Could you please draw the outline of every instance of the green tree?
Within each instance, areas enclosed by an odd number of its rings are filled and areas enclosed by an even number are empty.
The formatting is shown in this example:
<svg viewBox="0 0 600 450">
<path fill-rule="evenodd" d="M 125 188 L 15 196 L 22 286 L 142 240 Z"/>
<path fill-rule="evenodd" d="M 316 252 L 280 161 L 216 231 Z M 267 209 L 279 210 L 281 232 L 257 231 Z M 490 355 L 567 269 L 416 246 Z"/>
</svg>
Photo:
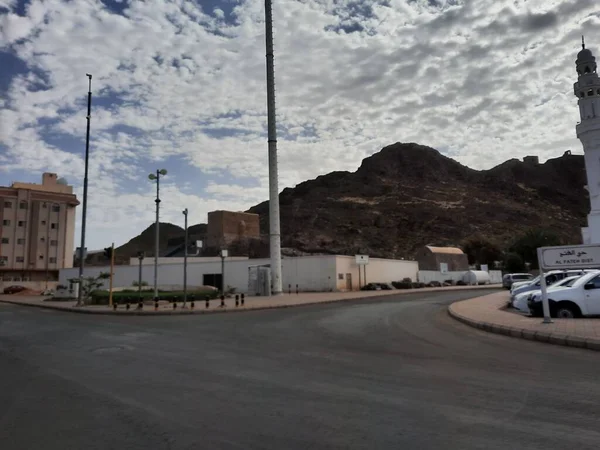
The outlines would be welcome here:
<svg viewBox="0 0 600 450">
<path fill-rule="evenodd" d="M 82 294 L 81 299 L 82 297 L 83 304 L 87 303 L 91 296 L 91 293 L 100 288 L 104 285 L 104 280 L 109 279 L 111 274 L 107 272 L 101 272 L 98 276 L 94 277 L 85 277 L 82 279 L 82 283 L 80 287 Z M 79 283 L 79 278 L 73 278 L 68 280 L 69 282 L 74 283 Z"/>
<path fill-rule="evenodd" d="M 473 236 L 464 241 L 462 245 L 462 248 L 468 258 L 468 262 L 472 265 L 477 264 L 477 265 L 486 264 L 491 268 L 493 267 L 494 261 L 501 261 L 503 258 L 503 253 L 499 247 L 487 239 L 481 236 Z"/>
<path fill-rule="evenodd" d="M 521 256 L 516 253 L 508 253 L 504 260 L 504 270 L 509 273 L 514 273 L 525 272 L 526 268 L 525 264 Z"/>
<path fill-rule="evenodd" d="M 562 244 L 560 237 L 551 231 L 540 228 L 531 228 L 513 242 L 509 249 L 510 252 L 519 255 L 524 263 L 531 263 L 531 268 L 538 269 L 537 250 L 539 247 L 550 246 L 556 246 Z"/>
</svg>

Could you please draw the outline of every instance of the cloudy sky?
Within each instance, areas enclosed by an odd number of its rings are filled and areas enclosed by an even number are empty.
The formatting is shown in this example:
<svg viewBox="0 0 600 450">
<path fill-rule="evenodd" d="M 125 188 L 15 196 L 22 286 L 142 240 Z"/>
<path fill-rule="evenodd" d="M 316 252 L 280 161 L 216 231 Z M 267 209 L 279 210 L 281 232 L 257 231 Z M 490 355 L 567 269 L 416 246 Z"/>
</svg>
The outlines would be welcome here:
<svg viewBox="0 0 600 450">
<path fill-rule="evenodd" d="M 268 198 L 265 73 L 264 6 L 263 0 L 0 0 L 0 186 L 15 181 L 39 181 L 42 171 L 53 171 L 69 180 L 81 197 L 86 124 L 87 72 L 93 74 L 88 249 L 100 248 L 114 241 L 120 245 L 149 225 L 154 219 L 154 187 L 146 175 L 162 167 L 169 171 L 162 184 L 162 220 L 182 224 L 182 208 L 189 207 L 191 223 L 205 222 L 207 212 L 216 209 L 244 210 Z M 362 159 L 397 141 L 427 144 L 471 167 L 484 170 L 511 158 L 534 154 L 544 159 L 561 155 L 566 149 L 583 152 L 574 134 L 579 111 L 571 89 L 575 78 L 574 62 L 583 33 L 590 49 L 600 54 L 600 4 L 594 0 L 273 0 L 274 8 L 280 178 L 280 189 L 334 170 L 356 170 Z"/>
</svg>

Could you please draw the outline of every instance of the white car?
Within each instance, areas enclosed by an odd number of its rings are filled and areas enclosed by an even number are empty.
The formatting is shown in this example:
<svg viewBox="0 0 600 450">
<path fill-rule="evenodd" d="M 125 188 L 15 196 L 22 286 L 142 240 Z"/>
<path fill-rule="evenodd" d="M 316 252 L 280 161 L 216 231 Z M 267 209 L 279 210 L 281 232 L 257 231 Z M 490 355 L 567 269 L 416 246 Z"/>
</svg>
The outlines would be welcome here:
<svg viewBox="0 0 600 450">
<path fill-rule="evenodd" d="M 546 282 L 547 286 L 551 286 L 558 281 L 571 276 L 580 276 L 591 270 L 556 270 L 545 273 Z M 511 304 L 516 298 L 516 296 L 522 293 L 534 291 L 540 289 L 540 276 L 538 276 L 526 285 L 514 286 L 511 289 Z"/>
<path fill-rule="evenodd" d="M 534 290 L 518 294 L 512 302 L 512 306 L 518 311 L 526 313 L 530 313 L 528 302 L 534 295 L 541 295 L 541 290 Z M 577 275 L 569 277 L 560 280 L 548 287 L 547 291 L 549 293 L 554 290 L 572 286 L 575 281 L 581 277 Z"/>
<path fill-rule="evenodd" d="M 600 316 L 600 275 L 599 271 L 586 273 L 574 282 L 571 287 L 565 287 L 548 292 L 548 297 L 550 313 L 551 317 L 566 318 L 593 316 Z M 533 316 L 543 316 L 543 310 L 541 298 L 541 293 L 532 296 L 528 303 L 529 308 Z"/>
</svg>

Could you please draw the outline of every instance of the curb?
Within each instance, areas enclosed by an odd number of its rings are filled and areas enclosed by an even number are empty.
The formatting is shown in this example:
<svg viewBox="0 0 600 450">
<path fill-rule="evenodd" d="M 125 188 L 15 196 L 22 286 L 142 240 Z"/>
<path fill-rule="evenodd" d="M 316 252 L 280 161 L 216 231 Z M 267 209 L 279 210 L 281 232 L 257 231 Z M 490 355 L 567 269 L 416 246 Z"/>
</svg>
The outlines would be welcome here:
<svg viewBox="0 0 600 450">
<path fill-rule="evenodd" d="M 485 290 L 500 289 L 496 286 L 486 286 L 476 287 L 463 286 L 465 287 L 440 288 L 424 291 L 420 289 L 415 289 L 397 290 L 392 292 L 376 296 L 348 298 L 349 299 L 335 299 L 303 303 L 289 304 L 282 304 L 266 306 L 252 307 L 242 307 L 222 308 L 216 305 L 215 309 L 173 310 L 154 311 L 147 309 L 145 311 L 131 310 L 94 310 L 83 307 L 62 307 L 40 303 L 22 303 L 14 300 L 4 299 L 0 299 L 0 303 L 5 303 L 20 306 L 26 306 L 65 312 L 84 314 L 99 315 L 132 316 L 144 316 L 149 317 L 156 316 L 179 315 L 194 315 L 245 312 L 297 307 L 320 305 L 352 301 L 361 301 L 385 298 L 397 295 L 407 295 L 416 294 L 420 292 L 441 292 L 446 291 Z"/>
<path fill-rule="evenodd" d="M 600 351 L 600 339 L 586 338 L 579 336 L 570 336 L 562 333 L 537 331 L 500 325 L 470 318 L 457 313 L 453 309 L 451 304 L 447 309 L 449 315 L 456 320 L 472 327 L 488 332 L 512 337 L 558 345 L 572 347 L 583 348 L 596 351 Z"/>
</svg>

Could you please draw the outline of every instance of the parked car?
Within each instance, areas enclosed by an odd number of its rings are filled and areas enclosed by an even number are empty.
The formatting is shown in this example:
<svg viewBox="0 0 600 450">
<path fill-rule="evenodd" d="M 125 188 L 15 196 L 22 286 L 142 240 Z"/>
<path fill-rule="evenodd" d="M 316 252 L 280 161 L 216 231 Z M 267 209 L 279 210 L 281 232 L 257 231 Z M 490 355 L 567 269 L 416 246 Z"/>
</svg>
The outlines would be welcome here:
<svg viewBox="0 0 600 450">
<path fill-rule="evenodd" d="M 566 287 L 554 290 L 548 292 L 548 297 L 550 313 L 551 317 L 564 318 L 569 318 L 595 316 L 600 316 L 600 274 L 597 270 L 590 273 L 586 273 L 574 282 L 571 287 Z M 543 317 L 543 309 L 541 293 L 532 296 L 528 303 L 529 310 L 533 316 Z"/>
<path fill-rule="evenodd" d="M 518 282 L 527 282 L 533 280 L 534 276 L 528 273 L 513 273 L 511 274 L 506 274 L 503 276 L 502 283 L 504 288 L 509 289 L 512 287 L 513 283 Z"/>
<path fill-rule="evenodd" d="M 4 288 L 3 293 L 6 294 L 12 294 L 20 292 L 25 290 L 26 289 L 24 286 L 14 285 L 12 286 L 11 286 Z"/>
<path fill-rule="evenodd" d="M 515 298 L 512 302 L 512 306 L 518 311 L 526 313 L 530 313 L 528 302 L 534 295 L 541 294 L 541 290 L 535 290 L 519 294 Z M 550 293 L 551 291 L 565 287 L 571 287 L 576 280 L 580 278 L 580 276 L 571 276 L 558 281 L 552 285 L 548 287 L 547 291 Z"/>
<path fill-rule="evenodd" d="M 570 276 L 580 276 L 586 273 L 590 272 L 590 270 L 558 270 L 554 271 L 550 271 L 545 274 L 546 281 L 546 285 L 550 286 L 556 282 Z M 523 293 L 540 289 L 540 275 L 527 284 L 518 286 L 514 283 L 511 292 L 511 303 L 515 300 L 516 296 Z M 595 270 L 591 270 L 591 272 L 595 272 Z"/>
</svg>

